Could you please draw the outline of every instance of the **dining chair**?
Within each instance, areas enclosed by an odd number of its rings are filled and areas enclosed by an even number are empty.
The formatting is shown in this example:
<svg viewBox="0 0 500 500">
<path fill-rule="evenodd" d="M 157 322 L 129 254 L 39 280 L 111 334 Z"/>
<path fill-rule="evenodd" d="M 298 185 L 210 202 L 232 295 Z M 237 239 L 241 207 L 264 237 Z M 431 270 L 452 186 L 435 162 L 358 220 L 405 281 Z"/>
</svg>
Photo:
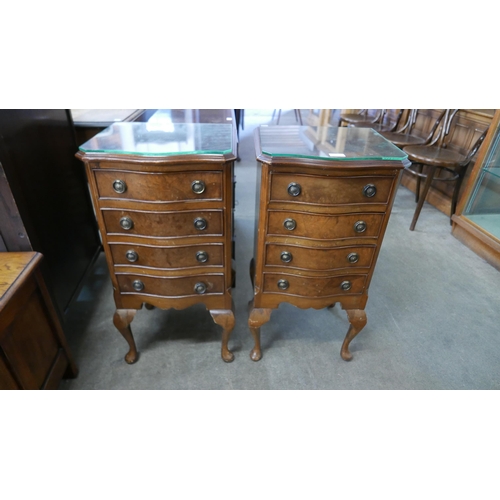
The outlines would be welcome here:
<svg viewBox="0 0 500 500">
<path fill-rule="evenodd" d="M 390 131 L 380 131 L 381 135 L 399 148 L 412 145 L 426 145 L 434 144 L 439 138 L 439 127 L 448 110 L 443 110 L 436 118 L 434 110 L 418 109 L 409 109 L 406 115 L 406 120 L 402 121 L 403 125 L 399 129 Z"/>
<path fill-rule="evenodd" d="M 340 125 L 351 125 L 362 122 L 369 123 L 375 123 L 379 120 L 381 115 L 383 114 L 385 110 L 379 109 L 362 109 L 356 113 L 340 113 Z"/>
<path fill-rule="evenodd" d="M 303 125 L 303 123 L 300 109 L 294 109 L 294 112 L 296 121 L 299 121 L 300 125 Z M 277 120 L 276 124 L 279 125 L 279 123 L 281 115 L 281 109 L 278 109 L 278 113 Z M 275 110 L 274 108 L 273 113 L 271 120 L 274 120 L 276 109 Z"/>
<path fill-rule="evenodd" d="M 454 122 L 459 110 L 445 110 L 438 136 L 431 143 L 423 145 L 408 145 L 403 148 L 412 164 L 406 171 L 417 177 L 416 194 L 417 206 L 410 227 L 411 232 L 415 229 L 416 224 L 430 187 L 433 181 L 455 182 L 451 203 L 450 220 L 455 211 L 459 192 L 467 167 L 483 142 L 487 132 L 487 127 L 474 142 L 475 130 L 468 130 L 467 134 L 470 138 L 465 145 L 454 144 L 450 139 L 455 134 L 451 133 L 456 126 Z M 436 176 L 437 171 L 447 173 L 446 177 Z M 426 181 L 420 194 L 420 184 L 422 179 Z M 423 167 L 427 168 L 423 174 Z"/>
<path fill-rule="evenodd" d="M 385 131 L 388 132 L 396 131 L 410 110 L 398 109 L 391 110 L 387 109 L 383 109 L 379 115 L 378 119 L 374 122 L 370 120 L 366 121 L 360 121 L 348 124 L 348 126 L 360 128 L 362 127 L 367 128 L 372 128 L 379 132 Z"/>
</svg>

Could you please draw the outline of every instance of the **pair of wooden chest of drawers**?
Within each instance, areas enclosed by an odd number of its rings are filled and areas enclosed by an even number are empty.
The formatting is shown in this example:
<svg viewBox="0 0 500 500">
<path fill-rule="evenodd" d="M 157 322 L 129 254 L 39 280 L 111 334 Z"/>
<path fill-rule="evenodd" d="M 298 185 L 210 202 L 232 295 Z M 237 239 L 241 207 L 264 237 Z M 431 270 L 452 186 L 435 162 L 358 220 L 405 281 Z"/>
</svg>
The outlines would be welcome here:
<svg viewBox="0 0 500 500">
<path fill-rule="evenodd" d="M 255 133 L 256 153 L 260 170 L 260 186 L 257 192 L 257 210 L 255 252 L 251 267 L 254 295 L 249 318 L 249 326 L 255 342 L 250 358 L 257 361 L 261 358 L 260 327 L 270 319 L 271 312 L 284 301 L 301 308 L 325 308 L 339 302 L 346 311 L 351 325 L 341 350 L 342 359 L 349 360 L 352 356 L 348 348 L 350 342 L 366 323 L 365 307 L 368 296 L 368 289 L 389 217 L 405 155 L 396 148 L 392 151 L 393 157 L 385 158 L 379 148 L 391 146 L 373 130 L 341 129 L 322 138 L 313 131 L 298 127 L 283 128 L 261 127 Z M 335 153 L 340 145 L 342 153 Z M 328 146 L 333 153 L 328 157 Z M 333 141 L 323 140 L 329 136 Z"/>
<path fill-rule="evenodd" d="M 116 124 L 111 131 L 119 145 L 119 152 L 105 150 L 108 138 L 100 134 L 83 146 L 77 156 L 85 163 L 93 201 L 114 289 L 116 308 L 114 324 L 128 342 L 130 349 L 124 359 L 129 363 L 136 362 L 138 354 L 129 324 L 144 303 L 148 307 L 183 309 L 197 303 L 204 303 L 215 322 L 223 327 L 222 358 L 228 362 L 234 359 L 228 348 L 228 340 L 234 325 L 234 309 L 231 296 L 231 289 L 234 278 L 232 267 L 232 253 L 233 191 L 234 133 L 231 125 L 223 126 L 226 148 L 206 153 L 201 145 L 193 145 L 189 154 L 175 153 L 180 147 L 179 140 L 164 133 L 161 154 L 154 155 L 142 154 L 136 141 L 131 154 L 124 144 L 127 134 L 141 132 L 143 138 L 153 142 L 154 136 L 147 131 L 145 124 Z M 194 141 L 208 131 L 220 131 L 220 125 L 206 124 L 194 124 L 186 129 L 194 134 Z"/>
</svg>

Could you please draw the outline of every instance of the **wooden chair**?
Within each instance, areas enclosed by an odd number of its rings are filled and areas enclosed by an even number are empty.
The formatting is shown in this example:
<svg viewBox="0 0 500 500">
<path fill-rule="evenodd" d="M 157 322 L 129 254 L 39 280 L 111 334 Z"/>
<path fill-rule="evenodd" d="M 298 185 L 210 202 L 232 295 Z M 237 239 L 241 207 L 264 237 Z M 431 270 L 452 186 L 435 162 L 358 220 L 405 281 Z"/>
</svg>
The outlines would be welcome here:
<svg viewBox="0 0 500 500">
<path fill-rule="evenodd" d="M 381 115 L 383 114 L 384 110 L 380 109 L 363 109 L 356 113 L 348 113 L 340 115 L 340 125 L 350 125 L 363 122 L 368 123 L 375 123 L 379 120 Z"/>
<path fill-rule="evenodd" d="M 401 128 L 396 130 L 380 131 L 381 135 L 398 147 L 402 148 L 413 145 L 422 145 L 433 144 L 439 137 L 439 127 L 445 115 L 447 110 L 443 110 L 437 117 L 432 117 L 432 110 L 415 109 L 407 110 L 406 118 Z"/>
<path fill-rule="evenodd" d="M 444 115 L 438 136 L 431 143 L 424 145 L 410 145 L 403 148 L 412 164 L 407 170 L 410 174 L 417 176 L 416 196 L 417 206 L 409 229 L 413 231 L 432 182 L 436 181 L 455 182 L 451 203 L 450 223 L 451 225 L 451 217 L 455 212 L 459 190 L 468 165 L 480 147 L 486 135 L 488 128 L 476 139 L 476 131 L 465 127 L 457 127 L 455 120 L 459 110 L 445 110 Z M 445 177 L 435 176 L 438 169 L 451 175 Z M 420 194 L 420 179 L 425 179 L 424 187 Z M 460 139 L 453 143 L 454 135 L 462 135 Z M 426 165 L 426 173 L 421 172 Z M 459 129 L 459 133 L 455 134 L 455 129 Z"/>
<path fill-rule="evenodd" d="M 300 109 L 294 109 L 295 117 L 296 121 L 299 121 L 300 125 L 303 125 L 303 123 Z M 278 109 L 278 113 L 277 120 L 276 124 L 279 125 L 279 123 L 281 115 L 281 109 Z M 277 109 L 273 110 L 273 114 L 271 120 L 274 120 L 275 112 L 276 114 L 276 110 Z"/>
<path fill-rule="evenodd" d="M 379 132 L 385 131 L 389 132 L 396 131 L 400 125 L 401 121 L 405 119 L 406 116 L 410 110 L 406 110 L 402 109 L 398 110 L 397 109 L 393 110 L 383 109 L 380 114 L 378 118 L 375 122 L 371 121 L 360 121 L 353 123 L 349 124 L 348 126 L 361 128 L 360 127 L 372 128 Z"/>
</svg>

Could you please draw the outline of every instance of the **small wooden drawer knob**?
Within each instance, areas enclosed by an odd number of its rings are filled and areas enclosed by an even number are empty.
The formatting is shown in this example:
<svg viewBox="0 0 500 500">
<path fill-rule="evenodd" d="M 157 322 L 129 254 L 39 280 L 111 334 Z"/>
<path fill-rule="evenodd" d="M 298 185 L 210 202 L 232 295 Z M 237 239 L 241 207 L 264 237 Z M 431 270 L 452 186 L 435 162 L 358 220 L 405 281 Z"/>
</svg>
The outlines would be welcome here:
<svg viewBox="0 0 500 500">
<path fill-rule="evenodd" d="M 207 221 L 203 218 L 196 218 L 194 221 L 194 227 L 198 230 L 205 230 L 207 227 Z"/>
<path fill-rule="evenodd" d="M 347 255 L 347 259 L 349 263 L 353 264 L 358 262 L 359 260 L 359 254 L 352 252 Z"/>
<path fill-rule="evenodd" d="M 286 218 L 283 224 L 286 229 L 292 231 L 296 228 L 296 222 L 294 219 L 288 218 Z"/>
<path fill-rule="evenodd" d="M 135 280 L 132 284 L 132 287 L 137 291 L 142 291 L 145 287 L 144 283 L 143 282 L 139 280 Z"/>
<path fill-rule="evenodd" d="M 204 251 L 198 251 L 196 254 L 196 260 L 201 263 L 204 263 L 208 261 L 208 253 Z"/>
<path fill-rule="evenodd" d="M 301 193 L 301 188 L 300 184 L 293 182 L 291 183 L 290 183 L 287 189 L 289 195 L 295 197 L 300 195 Z"/>
<path fill-rule="evenodd" d="M 280 290 L 287 290 L 289 287 L 289 283 L 287 280 L 281 279 L 277 282 L 277 285 Z"/>
<path fill-rule="evenodd" d="M 120 220 L 120 225 L 123 229 L 128 230 L 132 229 L 134 225 L 134 224 L 131 218 L 129 217 L 122 217 Z"/>
<path fill-rule="evenodd" d="M 352 285 L 350 281 L 343 281 L 340 286 L 340 288 L 344 291 L 349 291 L 351 289 Z"/>
<path fill-rule="evenodd" d="M 127 189 L 127 185 L 126 185 L 125 181 L 119 180 L 120 179 L 116 180 L 112 184 L 114 191 L 120 194 L 124 193 Z"/>
<path fill-rule="evenodd" d="M 126 259 L 130 262 L 136 262 L 138 259 L 138 253 L 133 250 L 128 250 L 125 255 Z"/>
<path fill-rule="evenodd" d="M 203 294 L 206 292 L 207 288 L 207 286 L 202 282 L 198 282 L 200 283 L 196 283 L 194 287 L 194 291 L 198 294 Z"/>
<path fill-rule="evenodd" d="M 191 183 L 192 191 L 196 194 L 201 194 L 205 191 L 206 187 L 205 183 L 203 181 L 199 180 L 196 180 Z"/>
<path fill-rule="evenodd" d="M 354 229 L 357 233 L 361 233 L 367 230 L 367 226 L 366 222 L 362 221 L 357 221 L 354 225 Z"/>
<path fill-rule="evenodd" d="M 291 262 L 293 257 L 291 253 L 287 251 L 283 251 L 280 257 L 283 262 L 287 263 Z"/>
</svg>

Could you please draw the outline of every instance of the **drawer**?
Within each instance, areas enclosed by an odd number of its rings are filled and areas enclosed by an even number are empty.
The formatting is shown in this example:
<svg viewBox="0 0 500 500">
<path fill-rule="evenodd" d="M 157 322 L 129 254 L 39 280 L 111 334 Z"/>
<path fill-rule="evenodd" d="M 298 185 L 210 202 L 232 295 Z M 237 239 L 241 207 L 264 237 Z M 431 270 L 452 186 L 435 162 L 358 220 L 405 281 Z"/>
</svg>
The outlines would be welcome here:
<svg viewBox="0 0 500 500">
<path fill-rule="evenodd" d="M 339 247 L 326 249 L 320 248 L 305 248 L 300 246 L 275 244 L 268 244 L 266 247 L 266 253 L 265 264 L 268 266 L 285 266 L 289 268 L 293 268 L 306 270 L 323 271 L 345 268 L 370 268 L 375 250 L 377 246 L 359 246 Z"/>
<path fill-rule="evenodd" d="M 197 245 L 187 246 L 165 247 L 148 246 L 132 244 L 109 244 L 115 266 L 116 265 L 137 266 L 144 267 L 168 269 L 173 269 L 193 267 L 216 266 L 223 266 L 223 244 Z"/>
<path fill-rule="evenodd" d="M 328 297 L 338 295 L 358 295 L 364 292 L 367 275 L 349 275 L 330 277 L 322 277 L 314 278 L 282 273 L 264 273 L 264 293 L 280 293 L 311 298 L 317 298 Z"/>
<path fill-rule="evenodd" d="M 182 277 L 157 277 L 140 275 L 124 274 L 116 274 L 116 276 L 121 293 L 129 294 L 129 293 L 145 295 L 151 295 L 169 297 L 177 297 L 220 294 L 224 293 L 224 274 L 205 274 L 196 276 Z"/>
<path fill-rule="evenodd" d="M 108 234 L 113 233 L 157 237 L 176 237 L 209 235 L 214 236 L 223 236 L 223 210 L 213 210 L 158 212 L 153 212 L 107 209 L 101 209 Z"/>
<path fill-rule="evenodd" d="M 344 238 L 377 237 L 379 234 L 385 214 L 364 213 L 340 215 L 331 215 L 315 214 L 287 211 L 271 211 L 270 209 L 268 223 L 268 234 L 295 237 L 300 237 L 314 239 L 340 239 Z"/>
<path fill-rule="evenodd" d="M 149 202 L 174 202 L 194 200 L 222 200 L 222 172 L 214 171 L 156 173 L 152 172 L 135 172 L 105 169 L 107 170 L 94 170 L 99 197 Z"/>
<path fill-rule="evenodd" d="M 394 178 L 386 176 L 333 177 L 329 176 L 317 176 L 283 173 L 271 173 L 271 179 L 270 202 L 289 202 L 319 205 L 333 205 L 373 203 L 388 203 Z"/>
</svg>

